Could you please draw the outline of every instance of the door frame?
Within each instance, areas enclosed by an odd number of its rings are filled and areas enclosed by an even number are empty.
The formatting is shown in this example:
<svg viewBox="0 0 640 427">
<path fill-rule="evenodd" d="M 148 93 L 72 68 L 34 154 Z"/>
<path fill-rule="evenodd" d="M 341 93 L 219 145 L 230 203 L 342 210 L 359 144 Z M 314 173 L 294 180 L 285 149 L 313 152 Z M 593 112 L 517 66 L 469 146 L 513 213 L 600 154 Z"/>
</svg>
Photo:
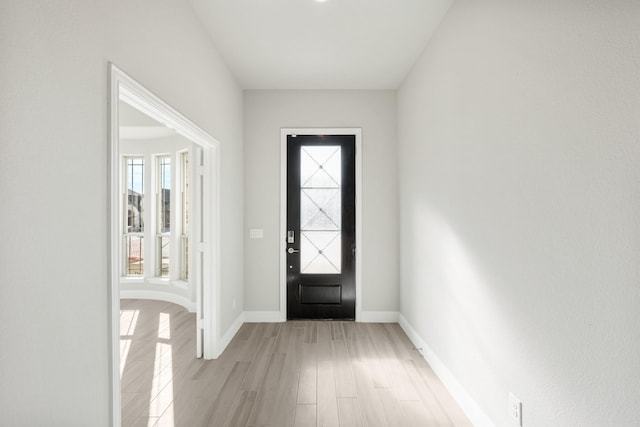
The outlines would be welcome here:
<svg viewBox="0 0 640 427">
<path fill-rule="evenodd" d="M 356 294 L 355 307 L 355 320 L 360 322 L 362 311 L 362 261 L 363 257 L 362 236 L 362 128 L 281 128 L 281 181 L 280 192 L 281 196 L 280 215 L 280 293 L 279 321 L 287 321 L 287 304 L 286 261 L 287 203 L 287 135 L 293 134 L 298 135 L 353 135 L 355 139 L 355 192 L 356 214 L 355 222 L 356 234 L 355 279 L 355 290 Z"/>
<path fill-rule="evenodd" d="M 210 360 L 220 355 L 220 243 L 220 144 L 217 140 L 154 94 L 112 63 L 109 63 L 108 132 L 109 130 L 108 171 L 109 194 L 107 223 L 108 233 L 108 290 L 109 364 L 111 380 L 110 407 L 111 425 L 117 427 L 121 426 L 120 353 L 120 272 L 121 266 L 120 223 L 122 216 L 120 212 L 120 184 L 119 101 L 124 100 L 129 104 L 190 140 L 202 148 L 204 165 L 197 171 L 197 175 L 203 175 L 203 192 L 206 196 L 203 201 L 202 217 L 203 230 L 196 230 L 195 236 L 201 235 L 204 242 L 189 242 L 194 254 L 203 254 L 202 275 L 202 290 L 198 285 L 196 301 L 202 316 L 197 322 L 197 328 L 202 330 L 203 342 L 203 357 Z"/>
</svg>

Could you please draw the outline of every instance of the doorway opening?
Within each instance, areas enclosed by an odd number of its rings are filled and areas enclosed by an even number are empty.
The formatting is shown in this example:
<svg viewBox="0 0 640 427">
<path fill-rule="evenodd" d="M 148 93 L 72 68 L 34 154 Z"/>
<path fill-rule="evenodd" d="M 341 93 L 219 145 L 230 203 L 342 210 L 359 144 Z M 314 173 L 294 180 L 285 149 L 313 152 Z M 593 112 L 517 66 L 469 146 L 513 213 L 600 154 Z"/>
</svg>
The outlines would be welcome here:
<svg viewBox="0 0 640 427">
<path fill-rule="evenodd" d="M 194 357 L 209 359 L 217 357 L 217 345 L 219 341 L 219 310 L 215 308 L 219 293 L 219 214 L 219 142 L 114 65 L 110 63 L 109 145 L 109 231 L 109 316 L 111 350 L 110 354 L 112 425 L 121 426 L 121 376 L 126 360 L 121 365 L 121 352 L 128 352 L 125 344 L 121 349 L 121 331 L 125 328 L 127 336 L 132 335 L 129 312 L 121 309 L 120 298 L 159 300 L 178 304 L 195 314 L 195 340 Z M 126 318 L 121 324 L 121 315 Z"/>
<path fill-rule="evenodd" d="M 361 228 L 361 128 L 295 129 L 281 129 L 281 202 L 280 315 L 282 320 L 293 319 L 344 319 L 359 320 L 361 316 L 361 265 L 362 261 Z"/>
</svg>

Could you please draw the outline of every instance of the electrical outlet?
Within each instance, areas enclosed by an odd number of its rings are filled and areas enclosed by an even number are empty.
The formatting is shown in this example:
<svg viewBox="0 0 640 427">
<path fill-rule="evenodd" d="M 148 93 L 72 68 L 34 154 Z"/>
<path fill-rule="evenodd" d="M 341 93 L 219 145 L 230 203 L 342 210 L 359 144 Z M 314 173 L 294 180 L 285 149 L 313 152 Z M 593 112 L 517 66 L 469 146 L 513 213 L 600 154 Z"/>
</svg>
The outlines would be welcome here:
<svg viewBox="0 0 640 427">
<path fill-rule="evenodd" d="M 522 426 L 522 402 L 514 395 L 511 392 L 509 395 L 509 413 L 512 419 L 516 421 L 518 426 Z"/>
</svg>

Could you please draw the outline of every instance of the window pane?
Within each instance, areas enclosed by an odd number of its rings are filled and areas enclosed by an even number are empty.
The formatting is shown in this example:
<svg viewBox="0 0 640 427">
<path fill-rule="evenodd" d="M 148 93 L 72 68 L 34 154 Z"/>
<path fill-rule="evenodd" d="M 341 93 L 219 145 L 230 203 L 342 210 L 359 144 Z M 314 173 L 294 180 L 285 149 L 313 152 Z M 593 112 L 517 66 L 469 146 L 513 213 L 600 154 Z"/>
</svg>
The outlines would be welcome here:
<svg viewBox="0 0 640 427">
<path fill-rule="evenodd" d="M 303 189 L 301 192 L 301 213 L 300 222 L 302 230 L 340 230 L 341 216 L 341 191 L 338 189 Z"/>
<path fill-rule="evenodd" d="M 189 160 L 188 153 L 182 153 L 182 220 L 182 235 L 188 235 L 189 217 Z"/>
<path fill-rule="evenodd" d="M 126 260 L 125 269 L 125 275 L 130 276 L 142 276 L 144 273 L 144 243 L 143 236 L 127 235 L 125 237 L 125 248 L 124 248 Z"/>
<path fill-rule="evenodd" d="M 306 188 L 340 188 L 341 184 L 341 147 L 337 146 L 303 146 L 301 149 L 301 187 Z"/>
<path fill-rule="evenodd" d="M 303 231 L 301 234 L 301 246 L 300 250 L 301 258 L 301 273 L 308 274 L 337 274 L 341 272 L 341 233 L 334 231 Z"/>
<path fill-rule="evenodd" d="M 157 231 L 156 246 L 156 275 L 162 277 L 169 277 L 170 249 L 171 213 L 171 160 L 170 156 L 160 156 L 157 161 L 157 186 L 156 190 L 157 198 L 157 222 L 156 227 Z"/>
<path fill-rule="evenodd" d="M 182 180 L 181 184 L 182 186 L 181 190 L 182 208 L 181 214 L 182 224 L 182 228 L 181 232 L 182 236 L 181 257 L 181 277 L 184 281 L 189 279 L 189 261 L 188 244 L 189 222 L 189 153 L 187 152 L 181 154 L 182 164 Z"/>
<path fill-rule="evenodd" d="M 144 232 L 143 216 L 144 170 L 144 159 L 140 157 L 131 157 L 126 159 L 126 176 L 127 198 L 127 216 L 126 232 Z"/>
<path fill-rule="evenodd" d="M 170 232 L 171 194 L 171 158 L 167 156 L 165 157 L 160 157 L 158 161 L 158 189 L 157 191 L 159 199 L 158 212 L 158 233 L 165 233 Z"/>
<path fill-rule="evenodd" d="M 300 205 L 301 241 L 300 253 L 301 257 L 301 273 L 312 274 L 337 274 L 341 272 L 341 200 L 342 196 L 341 187 L 341 146 L 301 146 L 301 165 L 300 178 L 301 182 Z"/>
<path fill-rule="evenodd" d="M 183 259 L 182 266 L 181 277 L 184 281 L 189 279 L 189 265 L 188 240 L 188 236 L 182 236 L 182 255 Z"/>
<path fill-rule="evenodd" d="M 169 277 L 170 248 L 170 237 L 167 235 L 161 235 L 157 237 L 157 249 L 158 257 L 157 276 L 164 277 Z"/>
</svg>

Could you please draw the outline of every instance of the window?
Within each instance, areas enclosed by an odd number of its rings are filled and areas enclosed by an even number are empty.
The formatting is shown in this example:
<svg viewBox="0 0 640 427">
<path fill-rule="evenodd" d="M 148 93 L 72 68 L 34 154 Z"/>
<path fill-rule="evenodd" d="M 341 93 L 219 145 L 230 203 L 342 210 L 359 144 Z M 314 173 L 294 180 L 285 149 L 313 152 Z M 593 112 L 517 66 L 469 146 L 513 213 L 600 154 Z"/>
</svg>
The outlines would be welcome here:
<svg viewBox="0 0 640 427">
<path fill-rule="evenodd" d="M 156 207 L 157 216 L 156 225 L 156 275 L 162 277 L 169 277 L 171 229 L 171 160 L 170 156 L 157 156 Z"/>
<path fill-rule="evenodd" d="M 144 158 L 140 157 L 125 157 L 125 181 L 124 196 L 126 208 L 124 214 L 124 252 L 125 259 L 124 266 L 124 276 L 142 276 L 144 273 L 144 221 L 143 217 L 144 211 Z"/>
<path fill-rule="evenodd" d="M 180 213 L 181 221 L 181 262 L 180 279 L 187 281 L 189 278 L 189 258 L 188 245 L 189 223 L 189 152 L 184 152 L 180 154 L 181 164 L 181 209 Z"/>
<path fill-rule="evenodd" d="M 154 154 L 123 156 L 123 181 L 122 234 L 123 260 L 122 276 L 131 278 L 158 279 L 170 279 L 174 281 L 189 281 L 189 234 L 190 220 L 189 216 L 190 204 L 190 151 L 184 150 L 169 154 Z M 144 248 L 150 256 L 145 270 Z M 152 210 L 145 213 L 145 202 L 147 210 Z"/>
</svg>

